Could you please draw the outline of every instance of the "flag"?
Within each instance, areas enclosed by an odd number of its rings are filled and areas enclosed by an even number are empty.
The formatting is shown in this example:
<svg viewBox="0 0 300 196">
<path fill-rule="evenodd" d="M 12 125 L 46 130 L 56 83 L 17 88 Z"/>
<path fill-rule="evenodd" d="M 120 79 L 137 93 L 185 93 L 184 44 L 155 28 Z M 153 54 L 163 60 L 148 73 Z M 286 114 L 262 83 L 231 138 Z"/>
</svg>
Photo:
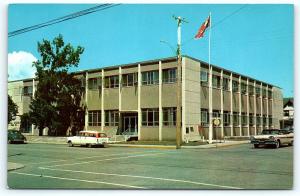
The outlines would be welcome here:
<svg viewBox="0 0 300 196">
<path fill-rule="evenodd" d="M 203 37 L 206 29 L 210 26 L 210 15 L 203 24 L 202 24 L 197 33 L 195 36 L 195 39 L 198 39 Z"/>
</svg>

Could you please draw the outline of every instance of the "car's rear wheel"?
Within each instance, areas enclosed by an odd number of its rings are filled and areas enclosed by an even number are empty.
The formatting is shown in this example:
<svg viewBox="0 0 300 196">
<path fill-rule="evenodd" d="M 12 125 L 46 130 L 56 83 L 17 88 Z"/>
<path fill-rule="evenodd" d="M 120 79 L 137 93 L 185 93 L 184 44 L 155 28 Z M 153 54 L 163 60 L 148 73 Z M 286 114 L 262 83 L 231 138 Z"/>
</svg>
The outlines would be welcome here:
<svg viewBox="0 0 300 196">
<path fill-rule="evenodd" d="M 90 148 L 93 146 L 90 144 L 86 144 L 87 147 Z"/>
<path fill-rule="evenodd" d="M 71 141 L 69 141 L 68 144 L 69 147 L 73 147 L 73 145 Z"/>
<path fill-rule="evenodd" d="M 281 145 L 279 139 L 277 142 L 276 140 L 275 147 L 275 148 L 279 148 L 280 146 Z"/>
<path fill-rule="evenodd" d="M 259 144 L 254 144 L 254 148 L 258 148 L 259 146 Z"/>
</svg>

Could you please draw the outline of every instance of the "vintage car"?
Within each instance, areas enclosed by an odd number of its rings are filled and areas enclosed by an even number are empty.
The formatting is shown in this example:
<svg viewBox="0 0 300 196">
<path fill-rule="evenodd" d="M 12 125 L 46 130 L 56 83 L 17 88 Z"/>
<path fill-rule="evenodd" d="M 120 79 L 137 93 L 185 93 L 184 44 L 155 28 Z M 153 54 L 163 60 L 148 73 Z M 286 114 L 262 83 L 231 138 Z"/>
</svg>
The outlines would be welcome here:
<svg viewBox="0 0 300 196">
<path fill-rule="evenodd" d="M 74 145 L 90 147 L 95 146 L 104 146 L 108 143 L 109 139 L 109 137 L 104 133 L 99 132 L 95 131 L 91 131 L 85 130 L 87 131 L 80 131 L 78 135 L 77 136 L 67 137 L 67 142 L 70 147 L 74 146 Z"/>
<path fill-rule="evenodd" d="M 8 138 L 7 142 L 10 144 L 15 143 L 25 143 L 26 139 L 27 140 L 26 138 L 20 131 L 16 130 L 8 130 Z"/>
<path fill-rule="evenodd" d="M 292 146 L 293 144 L 294 138 L 294 134 L 292 130 L 287 130 L 273 129 L 269 129 L 267 130 L 263 130 L 260 135 L 251 136 L 250 139 L 251 142 L 254 146 L 254 148 L 258 148 L 260 145 L 264 145 L 265 146 L 270 145 L 276 148 L 278 148 L 283 145 L 286 144 Z"/>
</svg>

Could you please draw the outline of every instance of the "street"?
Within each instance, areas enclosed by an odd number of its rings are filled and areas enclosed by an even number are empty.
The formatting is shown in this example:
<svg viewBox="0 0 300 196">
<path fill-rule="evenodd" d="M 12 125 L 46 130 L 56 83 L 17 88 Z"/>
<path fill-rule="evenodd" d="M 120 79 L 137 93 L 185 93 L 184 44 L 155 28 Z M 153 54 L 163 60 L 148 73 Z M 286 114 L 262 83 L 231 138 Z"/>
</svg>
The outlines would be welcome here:
<svg viewBox="0 0 300 196">
<path fill-rule="evenodd" d="M 115 147 L 101 148 L 67 147 L 67 145 L 41 144 L 22 144 L 18 145 L 8 145 L 8 162 L 23 164 L 26 167 L 8 172 L 8 186 L 13 189 L 33 188 L 42 189 L 58 189 L 62 188 L 75 189 L 87 189 L 91 188 L 96 189 L 291 189 L 293 186 L 293 147 L 283 147 L 278 149 L 266 148 L 253 149 L 251 144 L 245 144 L 221 148 L 201 149 L 186 149 L 174 150 L 133 148 Z"/>
</svg>

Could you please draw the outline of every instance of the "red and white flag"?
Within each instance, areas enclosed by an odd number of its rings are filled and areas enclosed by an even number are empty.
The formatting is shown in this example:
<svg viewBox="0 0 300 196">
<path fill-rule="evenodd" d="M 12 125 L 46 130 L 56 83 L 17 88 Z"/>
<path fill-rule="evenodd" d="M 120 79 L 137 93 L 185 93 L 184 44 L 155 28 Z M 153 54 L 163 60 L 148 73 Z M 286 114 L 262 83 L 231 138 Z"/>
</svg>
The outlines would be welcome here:
<svg viewBox="0 0 300 196">
<path fill-rule="evenodd" d="M 197 39 L 201 38 L 203 37 L 206 30 L 210 25 L 210 15 L 203 24 L 202 24 L 194 38 Z"/>
</svg>

